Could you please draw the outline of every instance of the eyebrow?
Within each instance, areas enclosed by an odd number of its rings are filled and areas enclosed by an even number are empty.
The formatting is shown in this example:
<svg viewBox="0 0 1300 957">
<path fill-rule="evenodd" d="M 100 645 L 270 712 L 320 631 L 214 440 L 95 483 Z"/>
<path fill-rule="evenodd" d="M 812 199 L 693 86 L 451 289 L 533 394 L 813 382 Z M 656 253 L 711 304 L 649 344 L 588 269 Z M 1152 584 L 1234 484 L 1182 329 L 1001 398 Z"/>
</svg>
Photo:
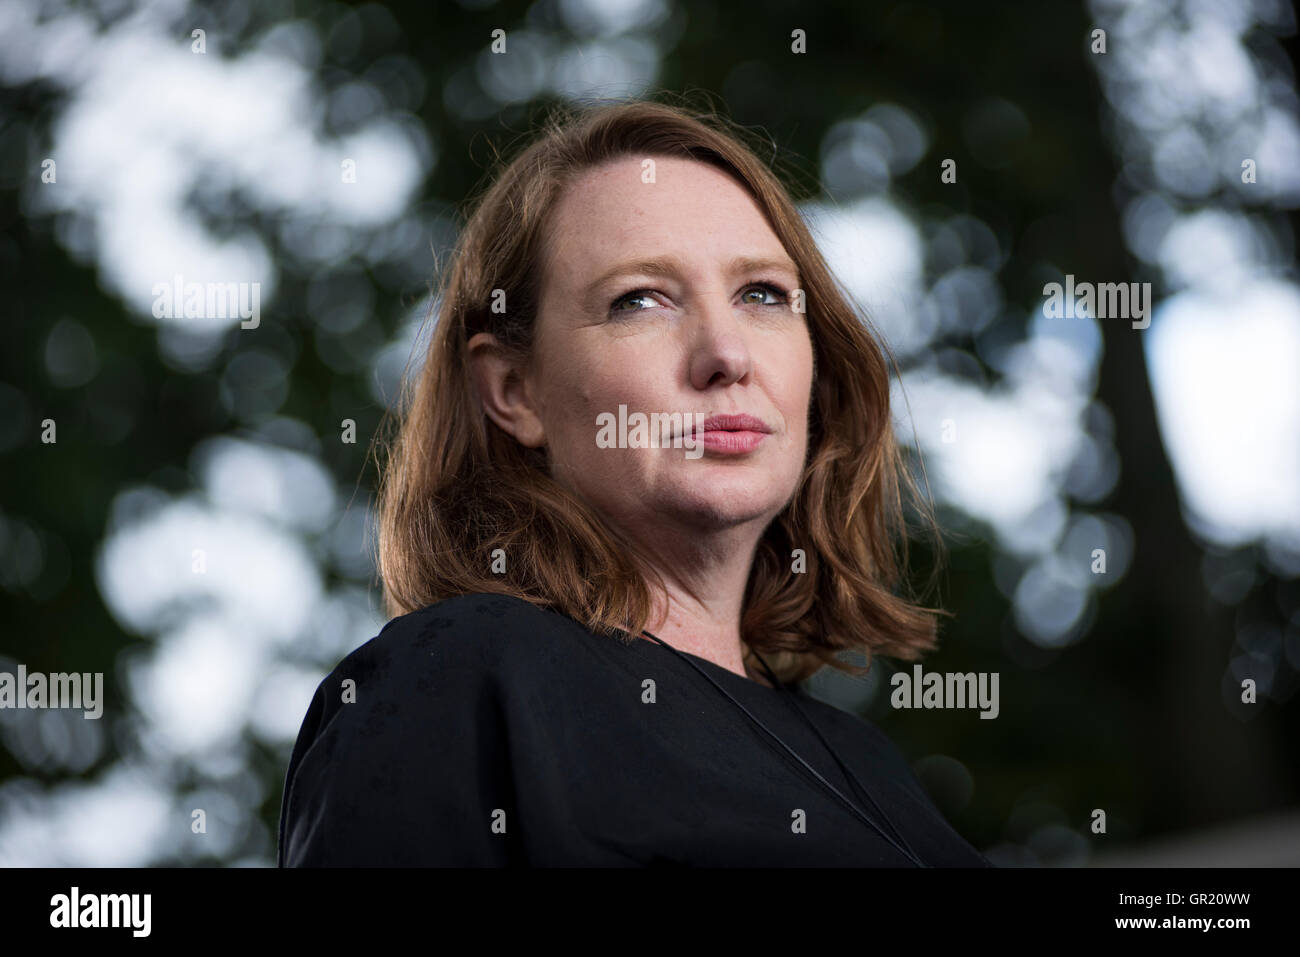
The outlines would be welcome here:
<svg viewBox="0 0 1300 957">
<path fill-rule="evenodd" d="M 603 273 L 585 287 L 582 296 L 585 302 L 591 303 L 599 289 L 613 279 L 621 275 L 638 274 L 669 277 L 684 271 L 681 261 L 672 256 L 658 256 L 643 259 L 629 260 L 618 264 Z M 767 270 L 781 270 L 798 278 L 800 270 L 789 257 L 739 256 L 730 261 L 726 266 L 728 273 L 732 275 Z"/>
</svg>

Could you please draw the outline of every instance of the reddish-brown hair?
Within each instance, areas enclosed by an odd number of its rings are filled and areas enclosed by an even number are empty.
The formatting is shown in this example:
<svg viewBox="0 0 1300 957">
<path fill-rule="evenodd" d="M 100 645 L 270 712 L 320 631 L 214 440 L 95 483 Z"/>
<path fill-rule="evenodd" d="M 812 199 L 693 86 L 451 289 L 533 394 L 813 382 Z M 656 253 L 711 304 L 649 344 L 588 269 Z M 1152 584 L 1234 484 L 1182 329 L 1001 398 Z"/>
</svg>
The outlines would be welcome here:
<svg viewBox="0 0 1300 957">
<path fill-rule="evenodd" d="M 604 635 L 640 634 L 656 608 L 651 583 L 663 585 L 639 551 L 585 502 L 548 475 L 545 450 L 524 447 L 485 416 L 470 375 L 466 344 L 475 333 L 490 332 L 521 363 L 529 356 L 537 313 L 547 220 L 566 187 L 582 172 L 617 157 L 690 157 L 728 172 L 751 194 L 799 269 L 815 360 L 807 465 L 791 502 L 763 533 L 751 571 L 740 621 L 742 641 L 762 653 L 782 680 L 803 680 L 826 664 L 851 672 L 858 670 L 837 656 L 847 650 L 914 661 L 936 645 L 936 609 L 922 607 L 899 591 L 907 564 L 907 525 L 901 492 L 909 491 L 940 555 L 943 543 L 928 503 L 917 494 L 891 427 L 889 365 L 868 324 L 837 284 L 784 185 L 745 141 L 750 134 L 714 112 L 641 99 L 552 108 L 538 136 L 507 163 L 500 162 L 469 216 L 435 296 L 437 323 L 414 385 L 404 376 L 397 433 L 381 466 L 377 560 L 387 613 L 394 617 L 467 592 L 506 593 L 561 612 Z M 494 290 L 504 290 L 508 312 L 492 311 Z M 505 555 L 505 574 L 491 569 L 496 548 Z M 807 566 L 795 571 L 797 549 Z"/>
</svg>

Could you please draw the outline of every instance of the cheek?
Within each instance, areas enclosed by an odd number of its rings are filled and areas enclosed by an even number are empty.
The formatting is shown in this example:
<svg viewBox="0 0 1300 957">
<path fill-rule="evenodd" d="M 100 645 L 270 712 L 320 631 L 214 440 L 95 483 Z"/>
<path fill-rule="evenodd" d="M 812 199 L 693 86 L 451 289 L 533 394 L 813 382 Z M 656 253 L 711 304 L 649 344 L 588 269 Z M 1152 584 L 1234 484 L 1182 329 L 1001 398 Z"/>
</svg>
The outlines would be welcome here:
<svg viewBox="0 0 1300 957">
<path fill-rule="evenodd" d="M 766 358 L 771 369 L 775 370 L 774 382 L 777 398 L 786 414 L 803 413 L 810 405 L 813 389 L 813 353 L 810 339 L 804 338 L 785 341 L 773 349 Z"/>
<path fill-rule="evenodd" d="M 813 345 L 810 338 L 806 338 L 801 347 L 801 360 L 800 369 L 795 387 L 798 392 L 801 405 L 806 414 L 810 414 L 815 390 L 815 382 L 816 364 Z"/>
<path fill-rule="evenodd" d="M 597 442 L 600 425 L 599 417 L 606 412 L 617 415 L 619 402 L 631 404 L 626 391 L 626 382 L 587 367 L 562 382 L 556 381 L 551 394 L 549 427 L 557 450 L 574 470 L 574 480 L 580 483 L 598 476 L 606 478 L 618 471 L 618 461 L 615 451 L 600 448 Z"/>
<path fill-rule="evenodd" d="M 616 401 L 611 405 L 613 394 L 607 384 L 592 379 L 589 374 L 569 381 L 566 393 L 558 398 L 563 408 L 564 428 L 568 436 L 568 441 L 585 449 L 588 442 L 594 443 L 598 427 L 598 416 L 604 411 L 616 411 Z"/>
<path fill-rule="evenodd" d="M 617 413 L 620 404 L 628 405 L 629 411 L 649 411 L 644 403 L 657 394 L 654 369 L 644 359 L 612 345 L 597 355 L 589 355 L 580 376 L 571 381 L 572 401 L 586 413 L 590 413 L 594 429 L 594 416 L 599 413 Z"/>
<path fill-rule="evenodd" d="M 774 388 L 774 400 L 780 404 L 780 408 L 791 447 L 803 446 L 805 453 L 809 435 L 809 422 L 814 402 L 812 354 L 810 343 L 806 341 L 802 343 L 790 343 L 775 367 L 780 370 L 779 379 Z"/>
<path fill-rule="evenodd" d="M 548 432 L 554 435 L 568 435 L 581 426 L 582 422 L 594 400 L 591 379 L 585 367 L 583 358 L 570 353 L 561 355 L 549 354 L 545 357 L 544 368 L 540 374 L 542 383 L 540 402 L 543 420 Z"/>
</svg>

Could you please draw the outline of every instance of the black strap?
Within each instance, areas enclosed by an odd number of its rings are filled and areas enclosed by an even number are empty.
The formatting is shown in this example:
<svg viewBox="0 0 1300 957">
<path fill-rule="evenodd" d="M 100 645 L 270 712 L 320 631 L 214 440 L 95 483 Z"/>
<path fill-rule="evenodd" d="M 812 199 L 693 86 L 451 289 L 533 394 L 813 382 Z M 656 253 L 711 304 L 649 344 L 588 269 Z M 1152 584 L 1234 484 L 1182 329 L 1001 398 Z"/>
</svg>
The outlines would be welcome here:
<svg viewBox="0 0 1300 957">
<path fill-rule="evenodd" d="M 788 692 L 783 697 L 791 704 L 817 736 L 851 784 L 856 787 L 858 794 L 866 799 L 884 819 L 896 838 L 905 846 L 915 859 L 915 852 L 902 834 L 893 824 L 887 813 L 877 803 L 869 790 L 860 781 L 850 767 L 846 765 L 815 723 L 808 715 L 799 702 L 797 696 Z M 784 691 L 788 690 L 776 677 L 766 662 L 754 649 L 750 650 L 762 665 L 772 683 Z"/>
<path fill-rule="evenodd" d="M 755 716 L 693 661 L 673 647 L 645 630 L 643 634 L 672 651 L 689 664 L 712 684 L 760 728 L 780 745 L 854 813 L 868 824 L 889 844 L 919 867 L 927 866 L 910 848 L 889 822 L 899 840 L 884 830 L 874 819 L 841 793 L 838 789 Z M 795 702 L 795 706 L 813 728 L 842 769 L 844 765 L 811 720 Z M 789 697 L 788 689 L 771 674 L 766 662 L 762 662 L 775 686 Z M 889 821 L 887 816 L 872 799 L 871 804 Z M 865 792 L 864 788 L 849 771 L 848 776 Z"/>
</svg>

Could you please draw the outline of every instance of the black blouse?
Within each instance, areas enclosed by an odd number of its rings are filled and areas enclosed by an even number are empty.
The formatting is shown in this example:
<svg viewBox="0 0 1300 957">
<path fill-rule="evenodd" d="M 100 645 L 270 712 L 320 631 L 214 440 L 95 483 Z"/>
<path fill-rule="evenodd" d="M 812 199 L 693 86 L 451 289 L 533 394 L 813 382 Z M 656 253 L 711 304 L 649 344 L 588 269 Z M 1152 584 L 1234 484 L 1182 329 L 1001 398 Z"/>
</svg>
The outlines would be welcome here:
<svg viewBox="0 0 1300 957">
<path fill-rule="evenodd" d="M 708 866 L 912 866 L 912 862 L 843 804 L 683 658 L 684 654 L 877 822 L 881 816 L 861 797 L 787 697 L 792 694 L 919 857 L 930 866 L 991 866 L 946 823 L 895 747 L 875 725 L 798 690 L 767 687 L 707 660 L 640 637 L 628 643 L 594 633 L 567 616 L 508 596 L 469 593 L 396 618 L 347 657 L 320 683 L 298 735 L 287 770 L 278 837 L 279 866 L 631 866 L 665 864 Z"/>
</svg>

